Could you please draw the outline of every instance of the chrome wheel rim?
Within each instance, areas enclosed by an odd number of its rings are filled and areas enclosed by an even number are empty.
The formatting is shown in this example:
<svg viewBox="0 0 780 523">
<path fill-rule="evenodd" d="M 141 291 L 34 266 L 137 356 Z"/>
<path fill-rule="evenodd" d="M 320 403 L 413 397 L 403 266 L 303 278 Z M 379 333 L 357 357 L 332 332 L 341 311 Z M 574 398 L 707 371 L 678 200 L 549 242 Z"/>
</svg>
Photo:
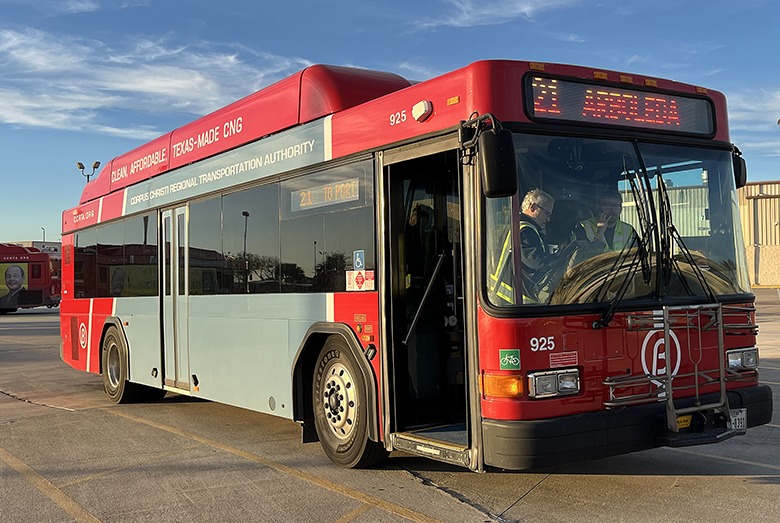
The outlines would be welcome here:
<svg viewBox="0 0 780 523">
<path fill-rule="evenodd" d="M 111 343 L 107 348 L 107 352 L 106 367 L 105 371 L 107 375 L 108 381 L 111 387 L 115 389 L 119 386 L 119 384 L 121 373 L 121 367 L 118 348 L 115 343 Z"/>
<path fill-rule="evenodd" d="M 340 440 L 348 439 L 355 427 L 357 408 L 357 396 L 354 378 L 346 367 L 339 362 L 334 362 L 326 368 L 323 377 L 323 386 L 321 394 L 321 400 L 326 420 L 331 432 Z"/>
</svg>

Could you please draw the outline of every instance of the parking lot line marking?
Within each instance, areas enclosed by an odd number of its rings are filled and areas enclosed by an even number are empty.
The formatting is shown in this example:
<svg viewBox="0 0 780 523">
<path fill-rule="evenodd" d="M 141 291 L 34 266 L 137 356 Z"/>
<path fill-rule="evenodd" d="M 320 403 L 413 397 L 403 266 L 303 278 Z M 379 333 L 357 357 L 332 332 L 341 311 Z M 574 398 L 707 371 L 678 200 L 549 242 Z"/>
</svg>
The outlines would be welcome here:
<svg viewBox="0 0 780 523">
<path fill-rule="evenodd" d="M 0 448 L 0 458 L 11 467 L 18 472 L 29 482 L 66 512 L 79 523 L 100 523 L 100 520 L 90 513 L 75 501 L 44 478 L 23 462 L 1 447 Z"/>
<path fill-rule="evenodd" d="M 339 519 L 334 523 L 348 523 L 355 520 L 357 518 L 372 508 L 373 507 L 367 504 L 363 504 L 357 508 Z"/>
<path fill-rule="evenodd" d="M 780 466 L 739 459 L 722 456 L 719 456 L 707 453 L 693 451 L 679 448 L 669 447 L 665 447 L 669 450 L 712 459 L 736 463 L 746 465 L 774 470 L 780 470 Z"/>
<path fill-rule="evenodd" d="M 279 472 L 364 503 L 409 520 L 420 523 L 444 523 L 421 513 L 385 500 L 307 473 L 303 471 L 274 461 L 259 455 L 224 444 L 218 441 L 196 435 L 175 427 L 132 415 L 115 408 L 99 409 L 113 415 L 162 430 L 260 464 Z"/>
</svg>

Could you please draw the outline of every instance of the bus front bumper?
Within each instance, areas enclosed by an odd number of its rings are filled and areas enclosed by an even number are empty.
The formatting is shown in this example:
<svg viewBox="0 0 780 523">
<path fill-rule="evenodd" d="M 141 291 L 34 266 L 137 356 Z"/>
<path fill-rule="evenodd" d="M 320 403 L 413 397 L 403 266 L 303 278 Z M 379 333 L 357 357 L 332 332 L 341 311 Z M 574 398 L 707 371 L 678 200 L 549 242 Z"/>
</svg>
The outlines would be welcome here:
<svg viewBox="0 0 780 523">
<path fill-rule="evenodd" d="M 482 424 L 485 465 L 502 469 L 517 470 L 550 467 L 583 460 L 596 459 L 663 446 L 659 440 L 665 433 L 665 402 L 540 420 L 512 421 L 485 419 Z M 773 409 L 772 390 L 768 385 L 760 385 L 728 391 L 729 409 L 747 408 L 747 428 L 771 422 Z M 717 402 L 717 395 L 702 396 L 702 403 Z M 686 400 L 682 399 L 679 406 L 686 406 Z"/>
</svg>

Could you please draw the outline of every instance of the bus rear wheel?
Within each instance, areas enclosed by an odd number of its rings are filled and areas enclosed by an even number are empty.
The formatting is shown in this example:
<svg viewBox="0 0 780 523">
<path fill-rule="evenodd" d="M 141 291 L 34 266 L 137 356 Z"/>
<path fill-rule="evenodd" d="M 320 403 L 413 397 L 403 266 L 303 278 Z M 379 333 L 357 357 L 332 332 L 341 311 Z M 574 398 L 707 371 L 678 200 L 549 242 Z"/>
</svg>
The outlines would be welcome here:
<svg viewBox="0 0 780 523">
<path fill-rule="evenodd" d="M 380 443 L 372 441 L 368 438 L 367 386 L 362 378 L 356 361 L 345 340 L 340 336 L 331 336 L 327 340 L 318 357 L 314 372 L 313 389 L 313 401 L 315 425 L 320 442 L 326 454 L 333 462 L 348 468 L 364 468 L 376 464 L 388 455 Z"/>
<path fill-rule="evenodd" d="M 140 386 L 129 382 L 127 349 L 122 335 L 114 325 L 107 328 L 102 345 L 102 372 L 104 389 L 109 399 L 114 403 L 128 403 L 138 400 L 141 390 Z"/>
</svg>

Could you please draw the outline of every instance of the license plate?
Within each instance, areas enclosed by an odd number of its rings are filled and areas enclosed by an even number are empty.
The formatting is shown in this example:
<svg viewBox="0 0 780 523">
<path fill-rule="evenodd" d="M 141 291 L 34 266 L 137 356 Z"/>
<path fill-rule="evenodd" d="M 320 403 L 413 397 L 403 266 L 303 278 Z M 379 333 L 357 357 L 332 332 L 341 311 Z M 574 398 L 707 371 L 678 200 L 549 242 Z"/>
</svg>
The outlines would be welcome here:
<svg viewBox="0 0 780 523">
<path fill-rule="evenodd" d="M 677 423 L 678 429 L 682 429 L 689 428 L 691 424 L 692 419 L 692 415 L 685 415 L 681 416 L 677 416 Z"/>
<path fill-rule="evenodd" d="M 747 408 L 741 408 L 739 409 L 734 409 L 730 410 L 730 424 L 729 428 L 740 430 L 745 430 L 747 427 Z"/>
</svg>

